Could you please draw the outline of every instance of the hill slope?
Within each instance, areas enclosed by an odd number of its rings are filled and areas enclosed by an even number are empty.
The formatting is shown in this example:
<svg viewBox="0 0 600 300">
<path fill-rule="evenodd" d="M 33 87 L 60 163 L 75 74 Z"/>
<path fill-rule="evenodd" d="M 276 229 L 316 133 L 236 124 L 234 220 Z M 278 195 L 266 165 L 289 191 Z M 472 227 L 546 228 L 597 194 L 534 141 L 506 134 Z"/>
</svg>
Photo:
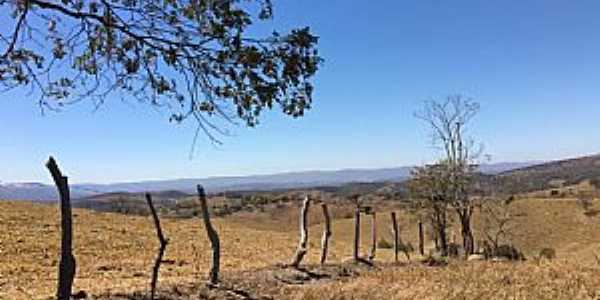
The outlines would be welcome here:
<svg viewBox="0 0 600 300">
<path fill-rule="evenodd" d="M 579 183 L 585 180 L 592 180 L 600 178 L 600 154 L 551 162 L 501 172 L 498 176 L 503 188 L 507 191 L 514 193 L 528 192 L 547 189 L 560 185 L 570 185 Z"/>
</svg>

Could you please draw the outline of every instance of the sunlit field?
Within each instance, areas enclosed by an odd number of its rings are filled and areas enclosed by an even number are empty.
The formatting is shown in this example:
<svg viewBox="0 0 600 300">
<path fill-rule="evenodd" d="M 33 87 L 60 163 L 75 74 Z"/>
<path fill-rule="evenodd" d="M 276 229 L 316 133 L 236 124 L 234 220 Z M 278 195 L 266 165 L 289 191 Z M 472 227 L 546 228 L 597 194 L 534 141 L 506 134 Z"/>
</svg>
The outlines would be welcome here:
<svg viewBox="0 0 600 300">
<path fill-rule="evenodd" d="M 515 209 L 521 212 L 516 219 L 514 243 L 528 257 L 526 262 L 468 262 L 454 259 L 444 267 L 426 267 L 414 258 L 409 263 L 401 254 L 401 262 L 394 265 L 392 249 L 378 249 L 375 268 L 363 268 L 346 278 L 317 280 L 299 284 L 282 284 L 275 288 L 260 288 L 262 274 L 290 260 L 297 244 L 297 207 L 286 207 L 260 213 L 244 213 L 213 220 L 222 240 L 222 267 L 225 281 L 236 281 L 244 274 L 242 285 L 255 297 L 262 296 L 280 299 L 408 299 L 418 298 L 447 299 L 511 298 L 516 299 L 583 299 L 600 297 L 600 218 L 584 215 L 573 199 L 526 199 L 515 202 Z M 158 245 L 151 218 L 75 209 L 74 214 L 74 251 L 77 261 L 77 272 L 73 291 L 84 290 L 89 296 L 144 295 L 148 290 L 150 274 Z M 18 202 L 0 202 L 0 299 L 45 299 L 53 296 L 57 283 L 57 264 L 59 256 L 59 214 L 56 206 Z M 206 281 L 210 258 L 210 246 L 199 218 L 186 219 L 163 219 L 165 234 L 170 241 L 160 275 L 159 290 L 171 292 L 181 286 L 181 297 L 197 298 Z M 353 219 L 344 217 L 349 207 L 330 207 L 335 217 L 328 265 L 340 265 L 352 255 Z M 309 253 L 304 263 L 318 265 L 322 221 L 318 207 L 311 209 Z M 412 216 L 399 211 L 402 239 L 417 245 L 416 219 Z M 378 215 L 378 238 L 391 241 L 389 214 L 382 210 Z M 367 253 L 370 241 L 370 217 L 363 219 L 362 252 Z M 550 247 L 556 250 L 557 258 L 551 261 L 536 258 L 540 249 Z M 385 206 L 384 210 L 392 210 L 393 206 Z M 473 228 L 478 229 L 477 217 Z"/>
</svg>

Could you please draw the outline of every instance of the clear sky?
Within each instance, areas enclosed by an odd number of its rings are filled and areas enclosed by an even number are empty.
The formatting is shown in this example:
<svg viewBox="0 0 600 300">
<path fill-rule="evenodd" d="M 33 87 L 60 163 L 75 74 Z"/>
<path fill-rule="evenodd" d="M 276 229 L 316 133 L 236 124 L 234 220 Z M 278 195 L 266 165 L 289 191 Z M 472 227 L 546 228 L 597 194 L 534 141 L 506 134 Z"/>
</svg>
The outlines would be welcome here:
<svg viewBox="0 0 600 300">
<path fill-rule="evenodd" d="M 279 29 L 308 25 L 320 38 L 320 50 L 326 61 L 317 77 L 313 109 L 302 119 L 294 120 L 274 111 L 264 115 L 261 125 L 254 129 L 232 128 L 236 136 L 223 138 L 223 146 L 214 146 L 201 136 L 193 158 L 189 157 L 194 131 L 193 122 L 178 125 L 168 122 L 169 113 L 133 102 L 109 101 L 96 112 L 86 103 L 68 107 L 64 112 L 41 115 L 34 98 L 20 91 L 0 94 L 0 156 L 2 163 L 0 181 L 51 181 L 43 165 L 49 154 L 55 155 L 73 182 L 110 182 L 189 177 L 259 174 L 299 170 L 388 167 L 418 164 L 430 161 L 436 154 L 429 140 L 427 127 L 412 115 L 425 100 L 456 93 L 469 95 L 481 103 L 483 109 L 474 121 L 471 135 L 483 144 L 494 161 L 550 160 L 600 152 L 600 1 L 566 1 L 550 0 L 528 1 L 407 1 L 275 0 L 275 19 L 271 25 Z"/>
</svg>

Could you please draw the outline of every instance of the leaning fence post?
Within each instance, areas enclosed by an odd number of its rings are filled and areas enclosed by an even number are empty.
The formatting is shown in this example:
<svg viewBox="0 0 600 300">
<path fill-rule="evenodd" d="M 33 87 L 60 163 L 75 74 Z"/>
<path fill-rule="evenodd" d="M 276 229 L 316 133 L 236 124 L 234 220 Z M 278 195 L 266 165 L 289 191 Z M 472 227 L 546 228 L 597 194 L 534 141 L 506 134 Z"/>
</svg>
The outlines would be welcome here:
<svg viewBox="0 0 600 300">
<path fill-rule="evenodd" d="M 331 230 L 330 217 L 327 206 L 325 203 L 321 203 L 321 206 L 325 220 L 325 225 L 322 237 L 321 244 L 321 256 L 320 261 L 321 265 L 325 264 L 327 257 L 328 247 L 329 243 L 329 239 L 332 234 Z"/>
<path fill-rule="evenodd" d="M 395 212 L 391 212 L 392 227 L 394 238 L 394 246 L 395 262 L 398 262 L 399 242 L 398 230 L 398 226 L 396 218 L 396 214 Z"/>
<path fill-rule="evenodd" d="M 422 221 L 419 221 L 418 225 L 419 233 L 419 252 L 421 256 L 424 256 L 424 239 L 423 226 Z"/>
<path fill-rule="evenodd" d="M 156 283 L 158 278 L 159 270 L 162 260 L 168 241 L 164 236 L 161 227 L 159 218 L 153 205 L 151 195 L 148 193 L 146 193 L 145 197 L 154 221 L 154 224 L 156 229 L 157 235 L 160 245 L 153 269 L 152 275 L 151 286 L 151 300 L 155 299 Z"/>
<path fill-rule="evenodd" d="M 371 243 L 371 250 L 369 256 L 369 260 L 372 261 L 375 259 L 377 246 L 377 238 L 376 219 L 376 212 L 372 210 L 371 216 L 372 214 L 371 233 L 371 238 L 372 236 Z"/>
<path fill-rule="evenodd" d="M 71 296 L 73 282 L 76 271 L 76 262 L 72 252 L 72 219 L 70 199 L 70 194 L 68 182 L 68 178 L 62 174 L 54 158 L 50 157 L 46 165 L 51 175 L 58 190 L 60 198 L 61 224 L 61 257 L 59 265 L 59 278 L 57 292 L 57 296 L 58 300 L 69 300 Z"/>
<path fill-rule="evenodd" d="M 307 221 L 308 215 L 308 211 L 310 204 L 310 199 L 307 195 L 303 201 L 303 205 L 301 210 L 299 223 L 300 235 L 299 244 L 294 256 L 290 265 L 295 268 L 298 268 L 300 264 L 307 252 L 308 232 L 308 226 Z"/>
<path fill-rule="evenodd" d="M 197 190 L 202 212 L 204 223 L 211 245 L 213 254 L 212 259 L 212 264 L 209 275 L 209 285 L 215 285 L 218 283 L 220 264 L 220 243 L 218 234 L 211 224 L 206 197 L 204 189 L 201 185 L 197 185 Z"/>
</svg>

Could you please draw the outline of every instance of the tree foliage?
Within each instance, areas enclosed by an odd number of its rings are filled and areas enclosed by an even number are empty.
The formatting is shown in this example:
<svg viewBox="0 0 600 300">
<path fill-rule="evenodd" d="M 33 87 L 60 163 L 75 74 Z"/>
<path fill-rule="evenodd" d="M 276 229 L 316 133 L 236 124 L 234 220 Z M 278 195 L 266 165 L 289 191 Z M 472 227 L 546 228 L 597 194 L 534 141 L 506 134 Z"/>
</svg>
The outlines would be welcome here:
<svg viewBox="0 0 600 300">
<path fill-rule="evenodd" d="M 16 88 L 28 88 L 39 96 L 39 105 L 45 109 L 58 109 L 64 105 L 86 99 L 93 99 L 96 104 L 102 104 L 108 96 L 131 97 L 143 102 L 169 109 L 172 120 L 181 121 L 189 117 L 194 117 L 209 136 L 222 130 L 213 120 L 241 121 L 249 126 L 255 126 L 263 109 L 278 106 L 287 115 L 298 117 L 311 107 L 313 87 L 311 80 L 322 61 L 317 49 L 318 38 L 307 28 L 299 28 L 285 34 L 274 32 L 268 36 L 252 37 L 249 32 L 253 24 L 273 18 L 273 6 L 270 0 L 148 0 L 144 1 L 126 0 L 0 0 L 2 27 L 0 31 L 0 84 L 4 90 Z"/>
<path fill-rule="evenodd" d="M 438 245 L 444 256 L 447 255 L 448 246 L 447 231 L 449 224 L 448 210 L 450 206 L 451 193 L 450 179 L 446 162 L 441 162 L 436 164 L 428 165 L 421 167 L 417 167 L 412 170 L 411 179 L 408 185 L 410 193 L 412 208 L 417 211 L 421 218 L 429 223 L 435 232 L 433 232 L 440 244 Z"/>
</svg>

